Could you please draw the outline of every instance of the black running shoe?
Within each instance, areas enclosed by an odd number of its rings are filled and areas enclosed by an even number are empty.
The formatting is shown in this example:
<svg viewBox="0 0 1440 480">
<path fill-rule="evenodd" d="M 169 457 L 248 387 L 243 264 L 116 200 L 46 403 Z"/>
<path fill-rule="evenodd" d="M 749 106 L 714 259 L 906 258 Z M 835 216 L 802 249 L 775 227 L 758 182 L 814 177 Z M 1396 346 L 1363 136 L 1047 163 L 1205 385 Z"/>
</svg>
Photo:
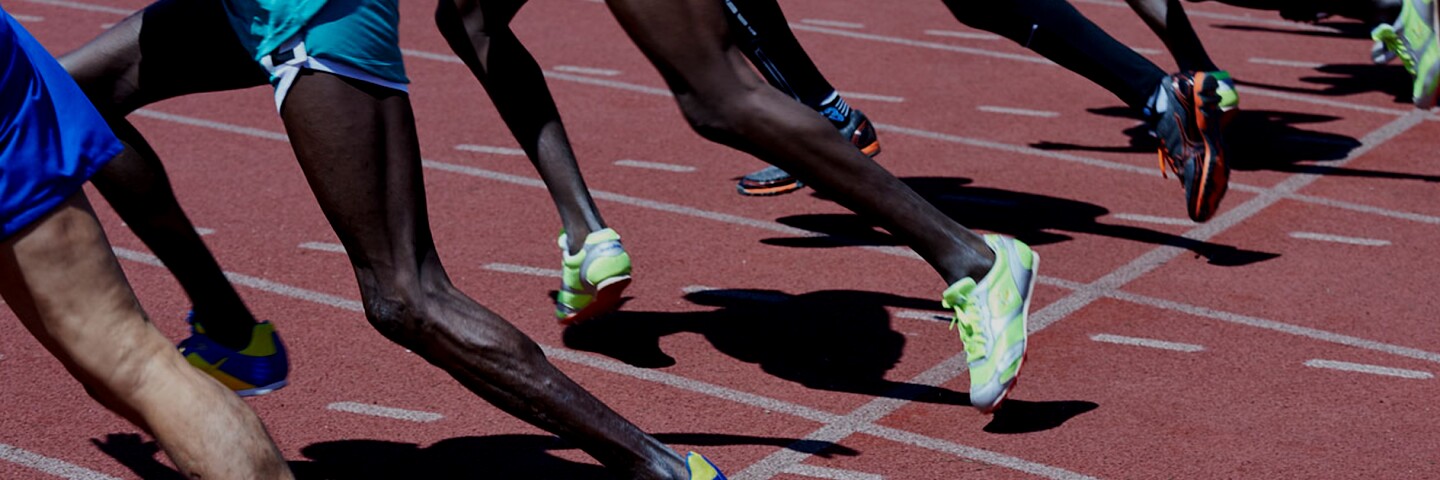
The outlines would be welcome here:
<svg viewBox="0 0 1440 480">
<path fill-rule="evenodd" d="M 1160 140 L 1159 158 L 1163 176 L 1167 170 L 1175 173 L 1181 182 L 1186 196 L 1186 209 L 1189 217 L 1196 222 L 1205 222 L 1213 216 L 1228 189 L 1229 170 L 1226 161 L 1226 149 L 1221 132 L 1224 113 L 1221 106 L 1220 80 L 1214 72 L 1176 73 L 1165 79 L 1162 91 L 1169 103 L 1167 111 L 1155 114 L 1151 120 L 1153 131 Z"/>
</svg>

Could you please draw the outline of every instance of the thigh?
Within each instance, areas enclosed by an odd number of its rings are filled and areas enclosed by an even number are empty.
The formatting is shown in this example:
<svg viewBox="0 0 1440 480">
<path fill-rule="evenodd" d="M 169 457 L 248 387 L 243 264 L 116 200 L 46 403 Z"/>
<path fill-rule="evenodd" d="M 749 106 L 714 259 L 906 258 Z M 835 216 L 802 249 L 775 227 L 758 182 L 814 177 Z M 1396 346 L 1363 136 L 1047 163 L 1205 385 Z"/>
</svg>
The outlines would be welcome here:
<svg viewBox="0 0 1440 480">
<path fill-rule="evenodd" d="M 244 48 L 229 21 L 221 0 L 161 0 L 128 17 L 82 47 L 61 57 L 61 62 L 97 105 L 103 109 L 126 112 L 157 101 L 187 94 L 245 88 L 267 84 L 269 76 Z"/>
<path fill-rule="evenodd" d="M 714 0 L 607 0 L 608 6 L 628 35 L 656 67 L 677 95 L 697 93 L 705 94 L 752 89 L 763 84 L 750 67 L 730 34 L 731 25 L 722 3 Z"/>
</svg>

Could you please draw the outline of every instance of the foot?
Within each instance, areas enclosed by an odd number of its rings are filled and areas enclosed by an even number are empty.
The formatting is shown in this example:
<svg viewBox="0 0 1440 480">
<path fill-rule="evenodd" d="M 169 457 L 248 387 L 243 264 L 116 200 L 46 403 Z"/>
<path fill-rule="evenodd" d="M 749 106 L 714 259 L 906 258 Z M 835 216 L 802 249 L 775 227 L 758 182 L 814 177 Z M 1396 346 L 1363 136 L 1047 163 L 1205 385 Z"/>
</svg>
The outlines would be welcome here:
<svg viewBox="0 0 1440 480">
<path fill-rule="evenodd" d="M 1437 40 L 1434 7 L 1434 0 L 1406 0 L 1395 23 L 1378 25 L 1371 33 L 1372 38 L 1389 53 L 1387 54 L 1372 52 L 1372 59 L 1378 61 L 1389 55 L 1399 59 L 1414 79 L 1412 86 L 1412 100 L 1416 107 L 1423 109 L 1435 107 L 1437 99 L 1437 89 L 1440 85 L 1440 40 Z"/>
<path fill-rule="evenodd" d="M 997 409 L 1015 385 L 1026 354 L 1027 340 L 1026 321 L 1040 257 L 1023 243 L 1012 238 L 986 234 L 985 241 L 995 253 L 995 262 L 988 274 L 978 282 L 968 277 L 953 284 L 943 292 L 942 305 L 955 311 L 951 329 L 957 328 L 967 356 L 971 380 L 970 401 L 974 407 L 987 414 Z"/>
<path fill-rule="evenodd" d="M 573 325 L 612 311 L 619 306 L 622 291 L 632 282 L 630 257 L 621 244 L 619 234 L 612 229 L 607 228 L 589 234 L 579 252 L 573 254 L 568 251 L 568 240 L 565 234 L 560 234 L 559 243 L 562 253 L 562 285 L 556 297 L 556 317 L 563 325 Z"/>
<path fill-rule="evenodd" d="M 804 187 L 803 183 L 785 171 L 775 166 L 770 166 L 763 169 L 746 175 L 737 183 L 737 190 L 741 195 L 752 196 L 771 196 L 793 192 Z M 864 114 L 857 109 L 852 108 L 845 124 L 839 128 L 839 132 L 864 153 L 872 158 L 880 153 L 880 148 L 877 135 L 873 125 Z"/>
<path fill-rule="evenodd" d="M 716 466 L 702 455 L 695 452 L 689 452 L 686 459 L 686 462 L 690 480 L 726 480 L 726 477 L 719 470 Z"/>
<path fill-rule="evenodd" d="M 287 352 L 273 325 L 268 322 L 260 322 L 253 327 L 249 344 L 244 349 L 236 350 L 217 343 L 205 334 L 203 327 L 196 322 L 192 314 L 187 320 L 191 327 L 191 336 L 180 342 L 178 346 L 181 353 L 191 365 L 201 370 L 241 396 L 259 396 L 286 387 L 289 368 Z"/>
<path fill-rule="evenodd" d="M 1167 170 L 1176 174 L 1185 190 L 1187 215 L 1195 222 L 1204 222 L 1213 216 L 1228 189 L 1229 171 L 1222 131 L 1226 116 L 1225 105 L 1230 104 L 1232 113 L 1239 100 L 1231 93 L 1228 103 L 1222 86 L 1229 77 L 1223 72 L 1176 73 L 1163 80 L 1156 106 L 1151 111 L 1152 132 L 1161 140 L 1159 155 L 1163 177 Z"/>
</svg>

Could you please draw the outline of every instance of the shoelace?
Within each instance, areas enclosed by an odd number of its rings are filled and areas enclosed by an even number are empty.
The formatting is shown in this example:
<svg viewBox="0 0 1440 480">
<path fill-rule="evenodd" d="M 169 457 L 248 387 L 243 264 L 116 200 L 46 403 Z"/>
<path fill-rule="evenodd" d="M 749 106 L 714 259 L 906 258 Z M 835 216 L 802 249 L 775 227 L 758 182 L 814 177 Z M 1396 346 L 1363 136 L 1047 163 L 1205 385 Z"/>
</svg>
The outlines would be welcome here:
<svg viewBox="0 0 1440 480">
<path fill-rule="evenodd" d="M 978 334 L 981 319 L 978 307 L 966 299 L 962 299 L 961 304 L 957 305 L 945 305 L 954 310 L 955 316 L 947 329 L 954 330 L 958 327 L 960 330 L 959 334 L 967 354 L 967 360 L 972 360 L 983 356 L 985 351 L 985 340 L 983 336 Z"/>
</svg>

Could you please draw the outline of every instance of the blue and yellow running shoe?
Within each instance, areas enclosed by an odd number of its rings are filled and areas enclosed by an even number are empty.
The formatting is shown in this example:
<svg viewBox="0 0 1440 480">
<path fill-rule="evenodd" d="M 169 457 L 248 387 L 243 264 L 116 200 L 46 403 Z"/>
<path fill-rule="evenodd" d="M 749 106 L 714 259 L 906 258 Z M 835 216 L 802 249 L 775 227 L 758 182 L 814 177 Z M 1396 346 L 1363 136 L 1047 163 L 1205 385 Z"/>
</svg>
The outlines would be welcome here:
<svg viewBox="0 0 1440 480">
<path fill-rule="evenodd" d="M 588 234 L 582 249 L 576 254 L 569 253 L 567 236 L 562 232 L 558 242 L 562 251 L 562 286 L 556 297 L 556 317 L 563 325 L 573 325 L 612 311 L 619 305 L 622 291 L 632 282 L 630 257 L 621 244 L 619 234 L 612 229 L 607 228 Z"/>
<path fill-rule="evenodd" d="M 205 334 L 203 328 L 194 320 L 193 313 L 187 320 L 191 327 L 192 335 L 179 343 L 178 348 L 189 363 L 215 379 L 241 396 L 256 396 L 272 392 L 286 386 L 289 368 L 287 352 L 273 325 L 268 322 L 261 322 L 253 327 L 251 341 L 245 349 L 238 351 L 218 343 Z"/>
<path fill-rule="evenodd" d="M 996 235 L 985 235 L 984 240 L 995 253 L 994 267 L 978 283 L 967 277 L 950 286 L 943 294 L 942 304 L 956 313 L 950 328 L 957 327 L 966 352 L 971 378 L 970 398 L 972 405 L 983 413 L 991 413 L 997 408 L 1015 385 L 1026 354 L 1027 340 L 1026 321 L 1040 257 L 1025 244 L 1015 239 Z"/>
<path fill-rule="evenodd" d="M 690 474 L 689 480 L 727 480 L 715 465 L 702 455 L 693 451 L 688 453 L 686 460 L 687 467 Z"/>
<path fill-rule="evenodd" d="M 1404 0 L 1399 17 L 1394 24 L 1381 24 L 1371 31 L 1371 38 L 1382 45 L 1394 56 L 1399 58 L 1408 72 L 1414 77 L 1412 88 L 1412 99 L 1415 106 L 1422 109 L 1428 109 L 1435 106 L 1437 101 L 1437 90 L 1440 86 L 1440 41 L 1437 37 L 1437 30 L 1434 0 Z"/>
</svg>

